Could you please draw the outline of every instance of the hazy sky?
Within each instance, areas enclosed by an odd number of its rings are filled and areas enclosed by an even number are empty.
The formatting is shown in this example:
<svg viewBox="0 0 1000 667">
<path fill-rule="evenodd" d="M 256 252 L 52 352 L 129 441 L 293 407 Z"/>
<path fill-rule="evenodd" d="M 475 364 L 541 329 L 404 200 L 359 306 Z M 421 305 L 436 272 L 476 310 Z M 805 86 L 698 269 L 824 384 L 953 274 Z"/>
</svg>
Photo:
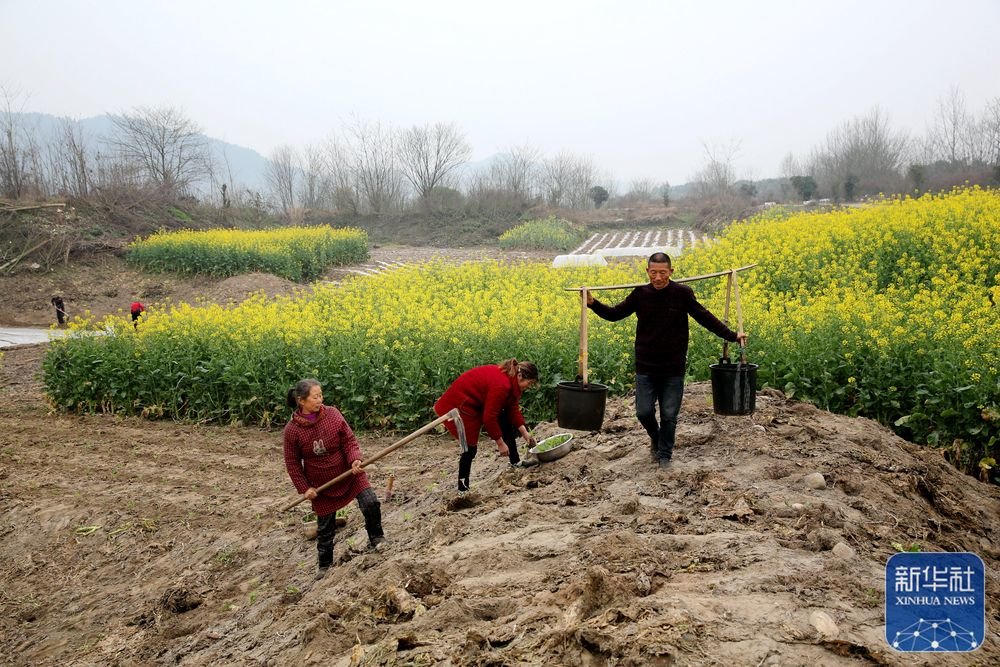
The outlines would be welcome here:
<svg viewBox="0 0 1000 667">
<path fill-rule="evenodd" d="M 0 0 L 0 84 L 28 96 L 24 110 L 81 118 L 143 106 L 177 106 L 211 136 L 267 153 L 280 144 L 320 143 L 354 116 L 404 125 L 453 120 L 464 129 L 478 160 L 514 145 L 532 144 L 550 156 L 562 150 L 589 156 L 623 185 L 640 176 L 682 184 L 705 164 L 704 146 L 740 145 L 734 161 L 738 176 L 773 177 L 787 152 L 804 155 L 838 125 L 879 105 L 897 129 L 922 134 L 941 99 L 956 85 L 977 115 L 988 99 L 1000 96 L 1000 0 L 856 0 L 642 2 L 419 0 L 282 1 L 162 0 Z"/>
</svg>

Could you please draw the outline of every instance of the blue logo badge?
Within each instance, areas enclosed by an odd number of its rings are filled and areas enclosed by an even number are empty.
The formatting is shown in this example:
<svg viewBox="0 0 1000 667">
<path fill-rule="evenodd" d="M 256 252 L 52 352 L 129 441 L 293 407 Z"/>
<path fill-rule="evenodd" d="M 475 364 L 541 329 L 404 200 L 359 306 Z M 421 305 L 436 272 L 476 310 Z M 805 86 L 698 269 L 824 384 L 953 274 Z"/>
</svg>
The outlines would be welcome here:
<svg viewBox="0 0 1000 667">
<path fill-rule="evenodd" d="M 885 568 L 886 613 L 886 640 L 892 648 L 904 652 L 964 652 L 976 650 L 982 643 L 985 632 L 985 577 L 983 560 L 973 553 L 921 553 L 897 553 L 890 558 Z"/>
</svg>

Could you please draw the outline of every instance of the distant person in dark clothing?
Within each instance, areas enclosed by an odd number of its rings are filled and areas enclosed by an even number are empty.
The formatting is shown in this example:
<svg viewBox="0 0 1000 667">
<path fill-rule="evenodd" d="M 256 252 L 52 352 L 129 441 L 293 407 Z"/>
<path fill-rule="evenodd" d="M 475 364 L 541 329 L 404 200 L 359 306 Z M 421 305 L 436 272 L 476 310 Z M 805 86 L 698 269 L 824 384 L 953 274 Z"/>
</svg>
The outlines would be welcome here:
<svg viewBox="0 0 1000 667">
<path fill-rule="evenodd" d="M 130 309 L 133 326 L 137 329 L 139 319 L 141 315 L 145 310 L 144 305 L 139 301 L 135 301 L 131 303 Z"/>
<path fill-rule="evenodd" d="M 64 301 L 62 297 L 57 295 L 52 297 L 51 302 L 56 311 L 57 322 L 59 326 L 64 326 L 67 316 Z"/>
<path fill-rule="evenodd" d="M 661 468 L 669 468 L 673 453 L 677 418 L 681 404 L 689 338 L 688 319 L 689 315 L 705 328 L 725 340 L 745 345 L 747 336 L 743 331 L 734 332 L 699 303 L 690 287 L 669 280 L 673 271 L 670 258 L 665 253 L 655 253 L 646 261 L 650 284 L 635 288 L 621 303 L 614 306 L 605 305 L 588 293 L 587 302 L 595 314 L 608 321 L 619 321 L 634 313 L 637 318 L 635 341 L 636 387 L 636 415 L 650 437 L 651 454 Z M 660 421 L 656 417 L 657 402 L 660 410 Z"/>
</svg>

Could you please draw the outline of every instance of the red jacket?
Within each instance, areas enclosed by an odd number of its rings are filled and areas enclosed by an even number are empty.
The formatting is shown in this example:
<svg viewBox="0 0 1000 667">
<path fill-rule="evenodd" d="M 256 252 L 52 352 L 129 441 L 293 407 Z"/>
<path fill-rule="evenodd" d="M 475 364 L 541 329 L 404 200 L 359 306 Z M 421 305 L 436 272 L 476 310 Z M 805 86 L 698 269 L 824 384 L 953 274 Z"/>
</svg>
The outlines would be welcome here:
<svg viewBox="0 0 1000 667">
<path fill-rule="evenodd" d="M 357 440 L 342 414 L 334 407 L 322 406 L 316 420 L 312 421 L 296 411 L 284 429 L 284 459 L 289 476 L 298 493 L 302 494 L 310 487 L 316 488 L 351 468 L 352 461 L 364 459 Z M 323 491 L 312 502 L 313 511 L 319 516 L 325 516 L 347 505 L 362 491 L 370 486 L 366 473 L 362 472 L 357 475 L 353 475 Z"/>
<path fill-rule="evenodd" d="M 434 405 L 435 411 L 440 417 L 455 407 L 459 409 L 465 427 L 467 442 L 470 446 L 476 446 L 480 432 L 484 428 L 492 440 L 500 440 L 502 435 L 498 420 L 501 411 L 506 410 L 508 419 L 516 430 L 525 424 L 519 405 L 521 392 L 516 375 L 512 378 L 497 365 L 478 366 L 465 372 L 457 378 Z M 449 431 L 457 437 L 453 421 L 445 424 Z"/>
</svg>

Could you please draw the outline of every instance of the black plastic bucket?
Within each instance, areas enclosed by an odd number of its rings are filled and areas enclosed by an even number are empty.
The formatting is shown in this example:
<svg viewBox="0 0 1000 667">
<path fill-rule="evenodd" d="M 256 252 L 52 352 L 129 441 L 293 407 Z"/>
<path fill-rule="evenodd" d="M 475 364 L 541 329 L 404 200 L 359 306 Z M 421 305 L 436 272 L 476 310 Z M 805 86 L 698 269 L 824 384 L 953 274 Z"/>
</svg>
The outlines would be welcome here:
<svg viewBox="0 0 1000 667">
<path fill-rule="evenodd" d="M 557 422 L 560 428 L 587 431 L 595 431 L 601 428 L 605 412 L 607 393 L 607 386 L 595 383 L 589 383 L 585 385 L 581 382 L 560 382 L 557 387 Z"/>
<path fill-rule="evenodd" d="M 710 365 L 714 413 L 722 415 L 748 415 L 753 413 L 755 406 L 757 371 L 759 365 L 747 363 L 730 363 L 720 360 L 720 363 Z"/>
</svg>

